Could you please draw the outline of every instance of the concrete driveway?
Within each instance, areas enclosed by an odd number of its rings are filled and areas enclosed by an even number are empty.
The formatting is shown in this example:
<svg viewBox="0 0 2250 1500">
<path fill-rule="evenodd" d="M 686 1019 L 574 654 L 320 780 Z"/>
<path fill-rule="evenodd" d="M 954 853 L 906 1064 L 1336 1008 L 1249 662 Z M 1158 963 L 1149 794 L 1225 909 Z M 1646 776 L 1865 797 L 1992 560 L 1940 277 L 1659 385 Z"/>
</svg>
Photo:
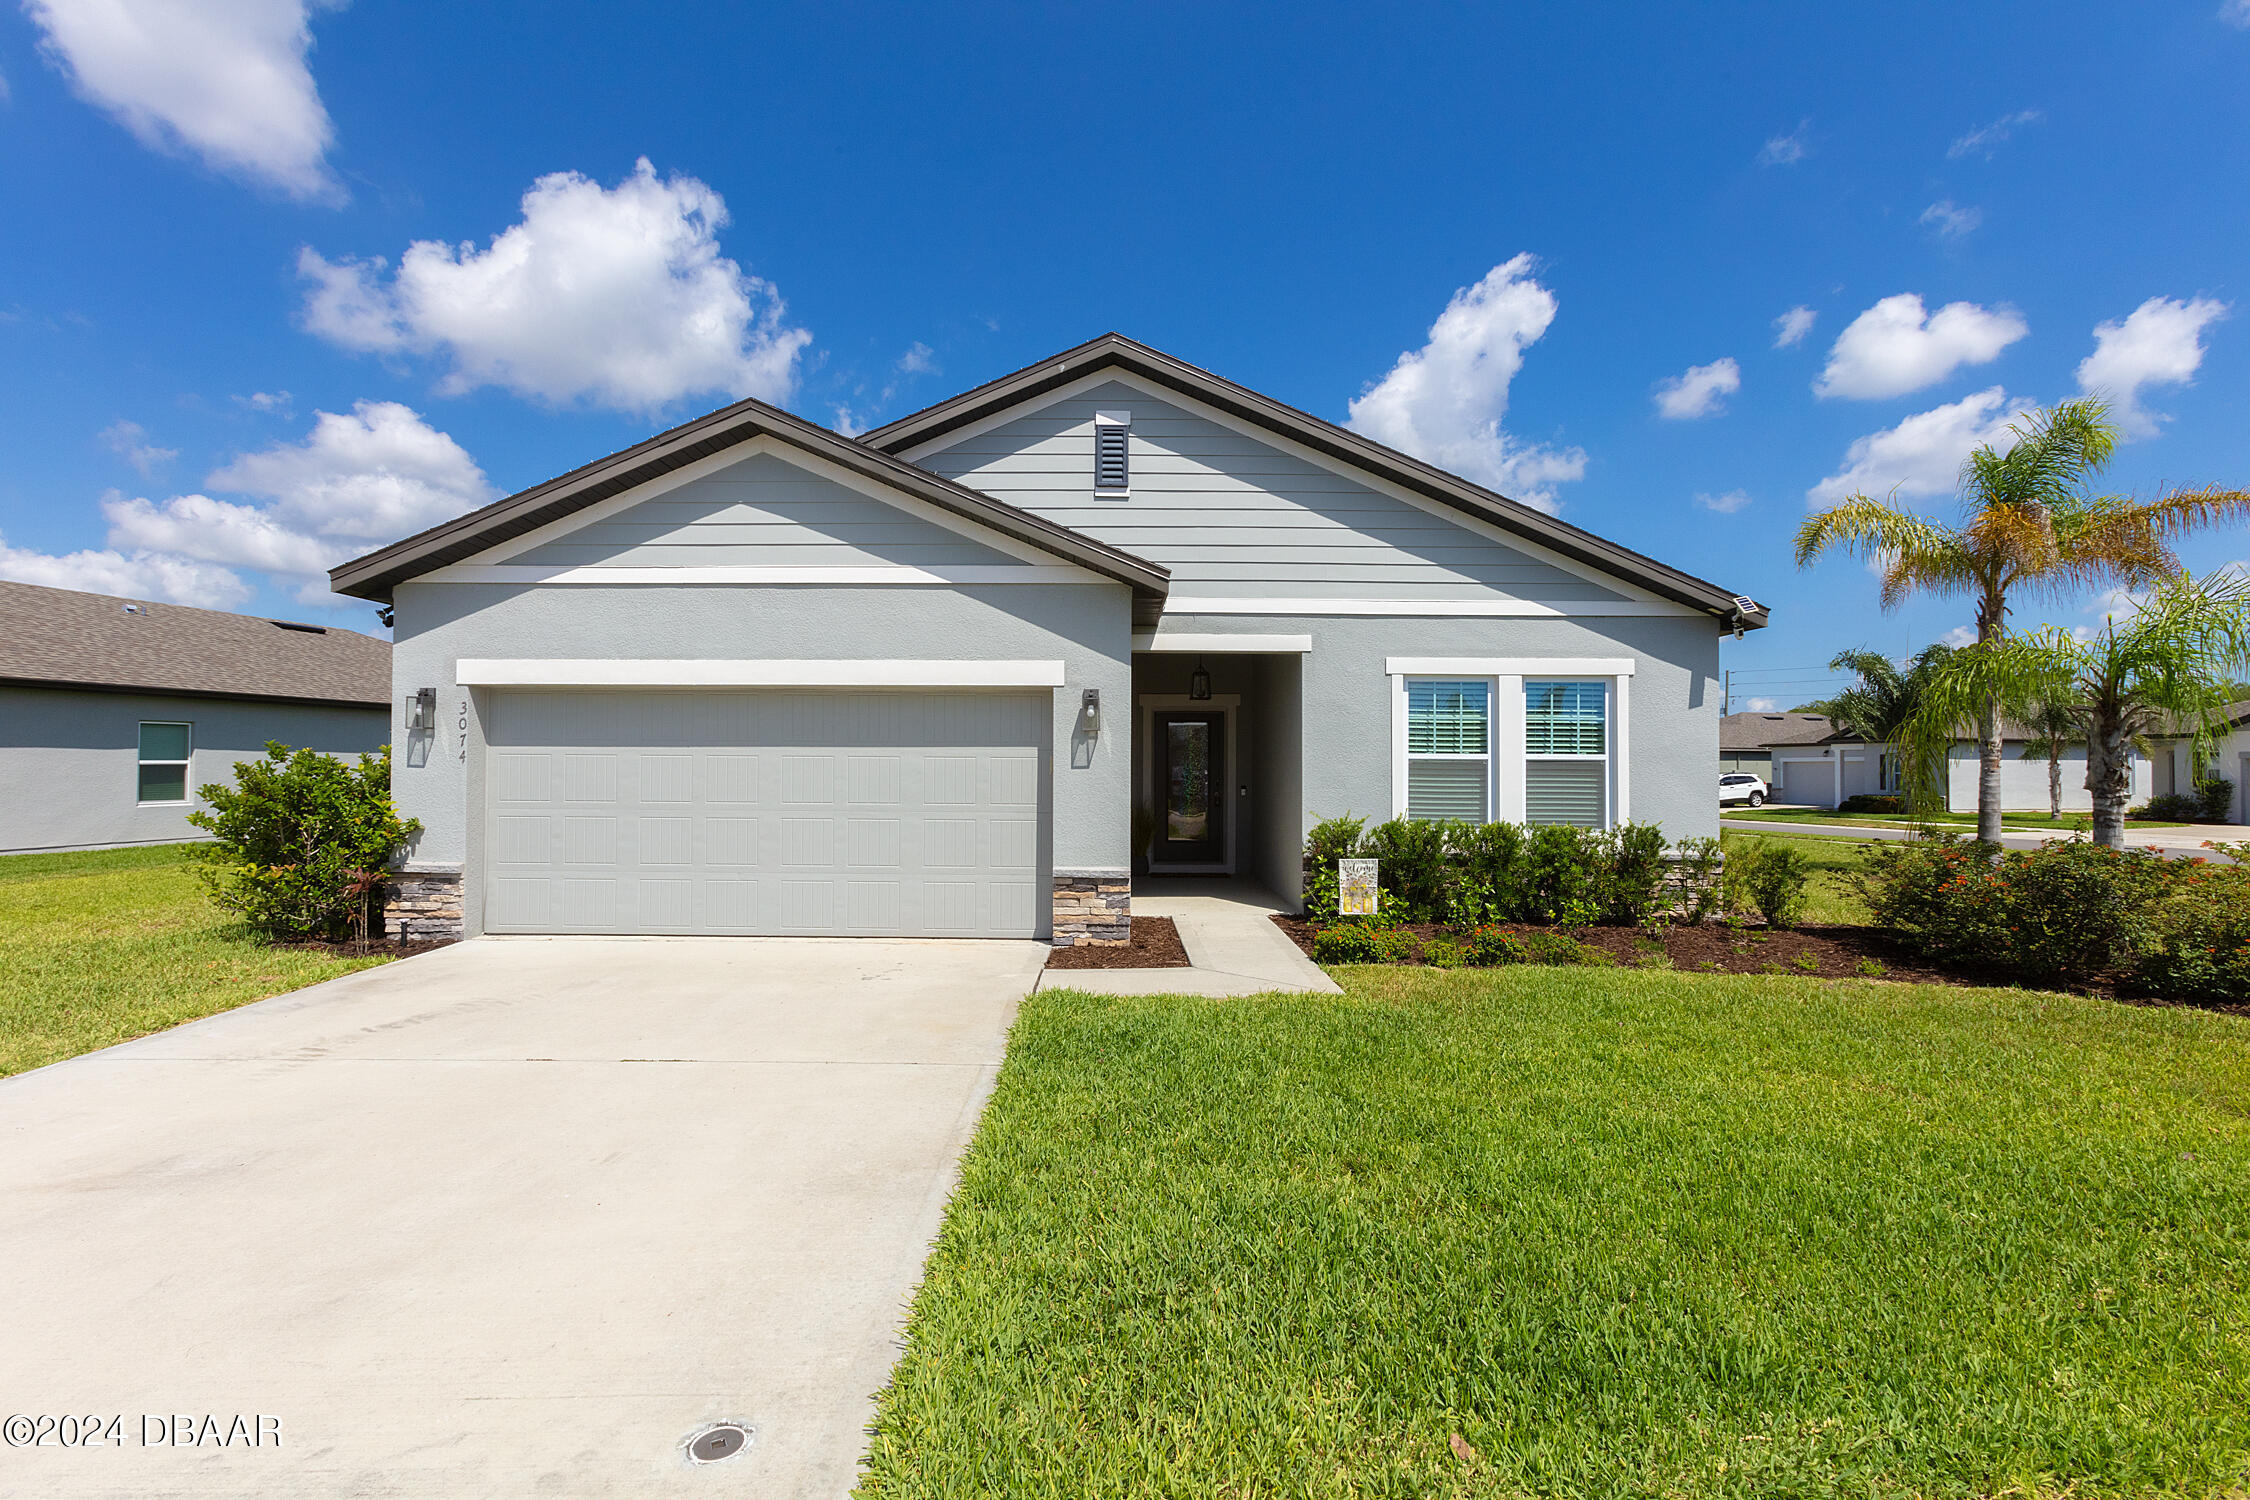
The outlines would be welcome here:
<svg viewBox="0 0 2250 1500">
<path fill-rule="evenodd" d="M 484 939 L 375 969 L 0 1083 L 0 1415 L 99 1417 L 105 1447 L 0 1445 L 0 1495 L 463 1496 L 844 1495 L 911 1291 L 998 1062 L 1016 1002 L 1035 982 L 1047 949 L 1032 943 L 742 939 Z M 712 1464 L 691 1462 L 683 1445 L 707 1424 L 733 1420 L 755 1429 L 747 1449 Z"/>
</svg>

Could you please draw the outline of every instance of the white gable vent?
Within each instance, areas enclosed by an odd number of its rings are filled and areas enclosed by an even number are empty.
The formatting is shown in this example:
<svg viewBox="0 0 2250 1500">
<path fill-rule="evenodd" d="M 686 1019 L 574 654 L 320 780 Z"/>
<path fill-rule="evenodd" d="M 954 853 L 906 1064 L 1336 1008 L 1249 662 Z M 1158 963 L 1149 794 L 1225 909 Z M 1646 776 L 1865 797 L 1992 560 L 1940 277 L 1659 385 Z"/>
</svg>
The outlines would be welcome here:
<svg viewBox="0 0 2250 1500">
<path fill-rule="evenodd" d="M 1094 491 L 1099 495 L 1125 495 L 1129 489 L 1129 451 L 1130 413 L 1125 411 L 1098 411 L 1095 417 Z"/>
</svg>

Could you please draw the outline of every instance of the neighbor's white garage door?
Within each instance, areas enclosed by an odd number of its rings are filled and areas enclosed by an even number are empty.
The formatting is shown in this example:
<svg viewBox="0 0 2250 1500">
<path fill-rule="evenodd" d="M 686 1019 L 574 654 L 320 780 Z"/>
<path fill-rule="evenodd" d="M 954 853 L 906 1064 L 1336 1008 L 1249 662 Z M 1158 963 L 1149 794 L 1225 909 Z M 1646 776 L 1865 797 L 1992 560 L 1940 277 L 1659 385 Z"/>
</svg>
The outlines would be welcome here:
<svg viewBox="0 0 2250 1500">
<path fill-rule="evenodd" d="M 1779 778 L 1774 788 L 1772 801 L 1801 805 L 1832 806 L 1836 799 L 1834 762 L 1827 760 L 1792 760 L 1779 762 Z"/>
<path fill-rule="evenodd" d="M 1038 931 L 1045 803 L 1041 748 L 1051 737 L 1049 693 L 510 689 L 495 692 L 488 716 L 485 930 L 497 933 L 912 935 L 1027 938 Z"/>
</svg>

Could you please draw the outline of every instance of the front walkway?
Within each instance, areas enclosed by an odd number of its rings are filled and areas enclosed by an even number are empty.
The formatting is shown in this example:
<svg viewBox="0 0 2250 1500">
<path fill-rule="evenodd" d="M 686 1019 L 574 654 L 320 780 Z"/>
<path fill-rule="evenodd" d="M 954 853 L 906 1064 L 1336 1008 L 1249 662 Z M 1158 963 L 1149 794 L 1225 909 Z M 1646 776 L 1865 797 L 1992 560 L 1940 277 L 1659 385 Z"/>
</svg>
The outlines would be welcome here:
<svg viewBox="0 0 2250 1500">
<path fill-rule="evenodd" d="M 1124 995 L 1175 994 L 1226 996 L 1281 992 L 1341 993 L 1340 988 L 1273 923 L 1271 916 L 1286 909 L 1277 897 L 1242 878 L 1137 877 L 1130 905 L 1134 916 L 1161 916 L 1173 919 L 1191 963 L 1191 968 L 1044 971 L 1039 987 Z"/>
<path fill-rule="evenodd" d="M 0 1082 L 0 1413 L 117 1416 L 121 1447 L 0 1447 L 0 1496 L 841 1496 L 849 1489 L 913 1286 L 1002 1055 L 1007 1027 L 1049 950 L 1032 942 L 754 939 L 485 938 L 353 975 Z M 748 1451 L 699 1467 L 683 1451 L 689 1436 L 727 1419 L 756 1429 Z"/>
</svg>

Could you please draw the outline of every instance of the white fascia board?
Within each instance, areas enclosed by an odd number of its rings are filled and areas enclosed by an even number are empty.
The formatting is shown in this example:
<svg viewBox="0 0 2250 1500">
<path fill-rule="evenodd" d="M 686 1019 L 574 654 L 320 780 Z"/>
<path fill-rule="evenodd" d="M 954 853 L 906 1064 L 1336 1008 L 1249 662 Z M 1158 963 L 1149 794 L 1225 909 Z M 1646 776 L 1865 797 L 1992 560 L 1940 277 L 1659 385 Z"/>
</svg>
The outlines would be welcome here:
<svg viewBox="0 0 2250 1500">
<path fill-rule="evenodd" d="M 1708 618 L 1704 612 L 1670 602 L 1642 600 L 1606 601 L 1575 601 L 1560 606 L 1515 599 L 1458 600 L 1401 600 L 1329 598 L 1199 597 L 1171 594 L 1165 603 L 1167 615 L 1244 615 L 1281 617 L 1366 616 L 1464 618 L 1499 617 L 1549 618 L 1647 616 Z"/>
<path fill-rule="evenodd" d="M 460 563 L 437 569 L 416 582 L 533 585 L 716 585 L 941 586 L 989 584 L 1065 584 L 1086 582 L 1090 575 L 1071 565 L 953 565 L 930 569 L 901 565 L 790 566 L 784 565 L 646 566 L 482 564 Z"/>
<path fill-rule="evenodd" d="M 1387 657 L 1386 672 L 1392 676 L 1587 677 L 1631 677 L 1635 672 L 1634 658 L 1491 658 Z"/>
<path fill-rule="evenodd" d="M 681 659 L 462 659 L 456 664 L 456 682 L 461 686 L 979 688 L 1055 688 L 1065 683 L 1065 663 L 1060 660 L 944 660 Z"/>
<path fill-rule="evenodd" d="M 1092 371 L 1034 399 L 1006 408 L 898 453 L 911 463 L 1058 403 L 1075 399 L 1104 382 L 1115 382 L 1341 476 L 1429 514 L 1548 563 L 1577 578 L 1627 593 L 1634 602 L 1665 604 L 1665 610 L 1644 611 L 1713 617 L 1707 611 L 1666 601 L 1638 582 L 1564 555 L 1477 516 L 1405 488 L 1383 476 L 1215 408 L 1187 394 L 1166 388 L 1112 365 Z M 1364 613 L 1399 613 L 1391 609 Z"/>
<path fill-rule="evenodd" d="M 1278 635 L 1169 632 L 1159 630 L 1136 632 L 1132 639 L 1132 650 L 1159 653 L 1262 654 L 1304 654 L 1313 650 L 1311 635 Z"/>
</svg>

